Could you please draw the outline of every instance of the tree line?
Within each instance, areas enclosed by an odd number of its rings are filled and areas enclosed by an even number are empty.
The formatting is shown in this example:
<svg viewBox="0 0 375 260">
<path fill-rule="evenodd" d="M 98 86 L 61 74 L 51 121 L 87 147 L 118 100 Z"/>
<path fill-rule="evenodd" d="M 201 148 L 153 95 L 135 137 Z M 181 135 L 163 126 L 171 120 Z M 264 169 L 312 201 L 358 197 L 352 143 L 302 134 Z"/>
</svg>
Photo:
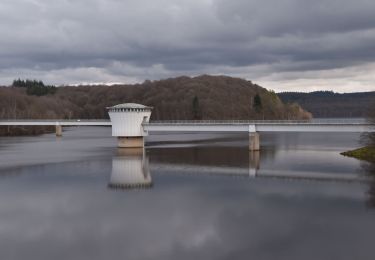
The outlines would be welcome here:
<svg viewBox="0 0 375 260">
<path fill-rule="evenodd" d="M 312 113 L 314 117 L 323 117 L 327 118 L 340 117 L 366 117 L 370 106 L 375 98 L 375 91 L 371 92 L 347 93 L 337 93 L 330 91 L 317 91 L 308 93 L 296 92 L 286 92 L 278 93 L 278 95 L 285 103 L 297 103 L 307 110 Z"/>
<path fill-rule="evenodd" d="M 0 88 L 0 119 L 18 119 L 23 118 L 28 119 L 99 119 L 108 118 L 106 107 L 123 103 L 138 103 L 154 107 L 151 120 L 243 120 L 276 119 L 307 119 L 312 116 L 297 104 L 292 103 L 288 104 L 283 103 L 276 94 L 246 80 L 222 76 L 212 76 L 204 75 L 196 77 L 180 77 L 155 81 L 147 81 L 141 84 L 107 86 L 103 85 L 89 86 L 72 86 L 58 87 L 56 92 L 52 95 L 30 95 L 25 86 L 35 85 L 42 86 L 41 82 L 16 80 L 14 86 Z"/>
<path fill-rule="evenodd" d="M 13 87 L 22 88 L 26 88 L 26 93 L 27 95 L 31 95 L 42 96 L 50 94 L 55 94 L 57 90 L 56 86 L 50 85 L 45 85 L 42 81 L 26 79 L 26 80 L 17 79 L 13 81 L 12 86 Z"/>
</svg>

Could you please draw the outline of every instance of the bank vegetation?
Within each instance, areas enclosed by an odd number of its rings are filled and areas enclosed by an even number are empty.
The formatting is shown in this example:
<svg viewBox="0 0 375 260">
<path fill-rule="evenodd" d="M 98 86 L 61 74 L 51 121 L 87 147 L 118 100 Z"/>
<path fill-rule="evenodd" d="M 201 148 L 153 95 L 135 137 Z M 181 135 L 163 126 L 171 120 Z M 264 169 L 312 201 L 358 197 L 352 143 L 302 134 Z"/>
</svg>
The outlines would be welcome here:
<svg viewBox="0 0 375 260">
<path fill-rule="evenodd" d="M 373 133 L 364 133 L 362 136 L 362 144 L 365 146 L 358 149 L 341 153 L 342 155 L 355 158 L 375 164 L 375 133 L 371 132 Z M 367 118 L 368 122 L 375 125 L 375 100 L 374 100 L 371 106 L 368 107 Z"/>
<path fill-rule="evenodd" d="M 103 119 L 108 118 L 106 107 L 129 102 L 142 104 L 154 107 L 151 120 L 222 120 L 307 119 L 311 118 L 311 114 L 303 109 L 297 103 L 283 103 L 277 94 L 247 80 L 223 76 L 215 76 L 204 75 L 196 77 L 180 77 L 154 81 L 148 80 L 141 84 L 109 86 L 105 85 L 87 86 L 64 86 L 56 88 L 52 86 L 46 86 L 40 81 L 27 81 L 29 85 L 34 87 L 34 92 L 31 93 L 29 88 L 24 86 L 26 81 L 18 80 L 14 82 L 18 86 L 0 87 L 0 119 Z M 33 131 L 26 128 L 0 127 L 0 135 L 44 132 L 44 128 L 33 128 Z M 44 91 L 43 86 L 49 88 Z"/>
</svg>

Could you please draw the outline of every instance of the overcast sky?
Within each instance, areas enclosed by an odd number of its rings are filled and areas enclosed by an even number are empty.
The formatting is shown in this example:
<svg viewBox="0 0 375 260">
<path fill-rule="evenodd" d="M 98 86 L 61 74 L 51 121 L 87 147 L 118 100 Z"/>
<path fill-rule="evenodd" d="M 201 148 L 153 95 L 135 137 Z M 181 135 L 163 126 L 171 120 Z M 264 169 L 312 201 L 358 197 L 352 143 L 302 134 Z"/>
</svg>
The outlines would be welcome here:
<svg viewBox="0 0 375 260">
<path fill-rule="evenodd" d="M 342 92 L 375 91 L 375 0 L 180 0 L 0 0 L 0 84 L 7 85 L 15 78 L 36 78 L 52 84 L 62 84 L 112 82 L 132 83 L 183 75 L 221 74 L 249 79 L 269 89 L 280 91 L 294 90 L 307 91 L 324 89 Z"/>
</svg>

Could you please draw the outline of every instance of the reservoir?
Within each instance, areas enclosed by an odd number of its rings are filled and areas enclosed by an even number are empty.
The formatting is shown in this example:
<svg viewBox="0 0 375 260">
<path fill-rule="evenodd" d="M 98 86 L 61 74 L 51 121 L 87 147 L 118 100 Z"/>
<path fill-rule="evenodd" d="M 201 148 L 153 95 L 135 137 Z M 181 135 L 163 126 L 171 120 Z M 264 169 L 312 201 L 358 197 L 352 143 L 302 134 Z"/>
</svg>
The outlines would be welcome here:
<svg viewBox="0 0 375 260">
<path fill-rule="evenodd" d="M 118 149 L 109 127 L 72 127 L 65 130 L 63 138 L 56 138 L 54 134 L 30 137 L 0 137 L 0 259 L 289 259 L 373 259 L 373 241 L 375 237 L 375 178 L 370 166 L 355 159 L 340 156 L 341 152 L 359 147 L 360 134 L 349 133 L 261 133 L 261 152 L 248 152 L 248 135 L 234 134 L 159 134 L 148 137 L 145 149 Z"/>
</svg>

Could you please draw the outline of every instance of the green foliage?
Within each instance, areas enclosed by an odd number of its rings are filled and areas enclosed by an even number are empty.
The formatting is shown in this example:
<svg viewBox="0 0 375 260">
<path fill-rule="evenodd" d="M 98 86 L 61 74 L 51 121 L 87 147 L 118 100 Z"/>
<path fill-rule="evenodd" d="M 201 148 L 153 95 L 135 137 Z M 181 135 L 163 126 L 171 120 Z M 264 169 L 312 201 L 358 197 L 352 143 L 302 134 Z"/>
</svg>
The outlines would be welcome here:
<svg viewBox="0 0 375 260">
<path fill-rule="evenodd" d="M 26 81 L 19 79 L 17 79 L 13 81 L 12 86 L 14 87 L 18 87 L 22 88 L 22 87 L 26 88 Z"/>
<path fill-rule="evenodd" d="M 365 147 L 354 150 L 341 153 L 342 155 L 359 159 L 359 160 L 363 160 L 375 163 L 375 147 L 373 147 L 367 146 L 369 147 Z"/>
<path fill-rule="evenodd" d="M 254 98 L 253 107 L 254 108 L 256 112 L 260 112 L 262 109 L 262 102 L 261 98 L 259 94 L 256 94 Z"/>
<path fill-rule="evenodd" d="M 360 160 L 364 160 L 370 162 L 374 168 L 375 164 L 375 133 L 371 132 L 367 133 L 363 133 L 361 137 L 361 142 L 366 146 L 361 148 L 354 150 L 341 153 L 342 155 L 355 158 Z M 368 108 L 368 114 L 367 121 L 372 124 L 375 124 L 375 102 L 370 106 Z"/>
<path fill-rule="evenodd" d="M 271 90 L 268 90 L 269 93 L 272 101 L 274 103 L 278 103 L 276 102 L 280 99 L 279 98 L 275 91 Z"/>
<path fill-rule="evenodd" d="M 28 79 L 26 80 L 17 79 L 18 80 L 14 80 L 12 86 L 15 87 L 22 88 L 26 88 L 26 92 L 28 95 L 32 95 L 41 96 L 49 94 L 55 94 L 56 90 L 56 87 L 52 85 L 44 85 L 43 81 L 31 80 Z"/>
</svg>

